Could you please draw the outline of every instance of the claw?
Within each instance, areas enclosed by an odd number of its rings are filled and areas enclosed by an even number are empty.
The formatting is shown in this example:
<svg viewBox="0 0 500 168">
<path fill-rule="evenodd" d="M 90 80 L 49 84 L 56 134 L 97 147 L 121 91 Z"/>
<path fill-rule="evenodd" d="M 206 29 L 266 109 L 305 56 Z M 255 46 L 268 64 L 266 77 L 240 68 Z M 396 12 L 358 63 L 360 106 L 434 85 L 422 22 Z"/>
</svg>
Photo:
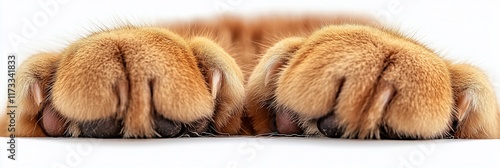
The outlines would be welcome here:
<svg viewBox="0 0 500 168">
<path fill-rule="evenodd" d="M 213 69 L 209 80 L 211 83 L 211 92 L 214 99 L 217 97 L 218 92 L 221 88 L 221 85 L 222 75 L 221 71 L 217 69 Z"/>
<path fill-rule="evenodd" d="M 39 106 L 40 106 L 40 105 L 43 100 L 43 96 L 44 98 L 40 84 L 37 81 L 36 83 L 32 85 L 31 89 L 33 96 L 34 99 L 36 104 Z"/>
<path fill-rule="evenodd" d="M 358 136 L 361 138 L 373 138 L 380 139 L 380 135 L 378 130 L 380 126 L 380 123 L 388 105 L 395 93 L 395 89 L 393 85 L 390 84 L 383 80 L 381 80 L 378 84 L 372 99 L 371 106 L 366 109 L 367 111 L 365 120 L 361 130 L 360 131 Z"/>
<path fill-rule="evenodd" d="M 459 123 L 467 116 L 471 109 L 470 106 L 472 102 L 472 99 L 470 95 L 468 94 L 461 94 L 458 99 L 458 102 L 456 112 L 457 112 L 456 116 Z"/>
</svg>

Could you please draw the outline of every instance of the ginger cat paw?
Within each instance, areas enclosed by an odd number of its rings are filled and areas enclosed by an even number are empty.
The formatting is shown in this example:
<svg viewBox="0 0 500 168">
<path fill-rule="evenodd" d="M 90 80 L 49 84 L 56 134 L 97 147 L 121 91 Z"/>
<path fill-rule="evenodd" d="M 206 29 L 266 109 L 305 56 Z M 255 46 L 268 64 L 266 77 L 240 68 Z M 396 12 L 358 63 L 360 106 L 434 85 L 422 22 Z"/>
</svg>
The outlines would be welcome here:
<svg viewBox="0 0 500 168">
<path fill-rule="evenodd" d="M 59 53 L 35 55 L 21 65 L 19 72 L 19 111 L 20 115 L 17 136 L 62 136 L 107 138 L 112 137 L 174 137 L 182 134 L 207 132 L 239 134 L 243 112 L 244 90 L 242 73 L 232 57 L 227 54 L 222 48 L 208 38 L 200 37 L 184 38 L 170 31 L 160 28 L 123 28 L 95 33 L 72 44 Z"/>
<path fill-rule="evenodd" d="M 283 39 L 267 50 L 249 78 L 247 86 L 247 97 L 248 115 L 251 119 L 254 130 L 257 134 L 276 132 L 283 134 L 299 134 L 316 135 L 340 138 L 381 139 L 430 139 L 451 137 L 466 138 L 498 138 L 499 115 L 493 90 L 489 83 L 479 70 L 463 65 L 454 65 L 439 57 L 436 53 L 414 41 L 387 30 L 375 27 L 355 24 L 338 24 L 324 27 L 307 36 L 294 37 Z"/>
</svg>

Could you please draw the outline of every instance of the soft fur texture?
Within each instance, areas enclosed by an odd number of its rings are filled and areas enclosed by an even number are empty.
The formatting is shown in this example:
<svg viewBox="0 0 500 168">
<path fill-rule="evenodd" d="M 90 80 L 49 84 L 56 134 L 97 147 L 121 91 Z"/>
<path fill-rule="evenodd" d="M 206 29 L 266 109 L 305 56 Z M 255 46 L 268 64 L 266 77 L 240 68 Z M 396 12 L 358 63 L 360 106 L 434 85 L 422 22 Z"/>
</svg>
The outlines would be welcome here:
<svg viewBox="0 0 500 168">
<path fill-rule="evenodd" d="M 245 18 L 225 17 L 210 21 L 198 21 L 165 25 L 161 27 L 127 27 L 97 32 L 72 44 L 59 53 L 44 53 L 32 56 L 20 66 L 17 73 L 18 115 L 16 126 L 16 136 L 129 137 L 171 137 L 183 134 L 199 134 L 205 132 L 221 134 L 262 134 L 274 132 L 285 134 L 301 134 L 348 138 L 433 139 L 453 136 L 457 138 L 500 138 L 500 112 L 492 86 L 480 69 L 466 64 L 454 64 L 417 42 L 379 25 L 369 18 L 336 15 L 326 16 Z M 1 119 L 0 127 L 7 126 L 6 119 Z M 1 129 L 1 135 L 8 136 L 6 129 Z"/>
</svg>

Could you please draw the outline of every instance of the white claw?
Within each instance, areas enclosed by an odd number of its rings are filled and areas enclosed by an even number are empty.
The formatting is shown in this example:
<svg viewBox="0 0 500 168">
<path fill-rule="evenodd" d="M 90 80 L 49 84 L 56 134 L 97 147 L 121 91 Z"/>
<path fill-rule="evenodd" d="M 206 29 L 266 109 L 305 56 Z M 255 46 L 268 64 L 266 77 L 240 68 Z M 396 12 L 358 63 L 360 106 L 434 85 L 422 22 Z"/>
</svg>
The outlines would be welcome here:
<svg viewBox="0 0 500 168">
<path fill-rule="evenodd" d="M 276 74 L 278 70 L 282 65 L 283 63 L 279 60 L 273 60 L 272 62 L 271 60 L 270 66 L 269 64 L 266 70 L 266 73 L 264 81 L 264 85 L 266 86 L 274 79 L 272 79 L 275 74 Z"/>
<path fill-rule="evenodd" d="M 221 88 L 221 86 L 222 74 L 220 70 L 216 69 L 215 68 L 212 72 L 212 75 L 210 80 L 211 84 L 211 92 L 214 99 L 217 97 L 218 92 Z"/>
<path fill-rule="evenodd" d="M 471 110 L 470 105 L 471 107 L 472 101 L 472 96 L 466 93 L 462 93 L 464 94 L 459 95 L 459 100 L 457 106 L 457 116 L 458 122 L 460 122 L 468 115 Z"/>
<path fill-rule="evenodd" d="M 36 83 L 32 85 L 31 89 L 35 103 L 39 106 L 43 100 L 43 95 L 40 84 L 38 83 Z"/>
</svg>

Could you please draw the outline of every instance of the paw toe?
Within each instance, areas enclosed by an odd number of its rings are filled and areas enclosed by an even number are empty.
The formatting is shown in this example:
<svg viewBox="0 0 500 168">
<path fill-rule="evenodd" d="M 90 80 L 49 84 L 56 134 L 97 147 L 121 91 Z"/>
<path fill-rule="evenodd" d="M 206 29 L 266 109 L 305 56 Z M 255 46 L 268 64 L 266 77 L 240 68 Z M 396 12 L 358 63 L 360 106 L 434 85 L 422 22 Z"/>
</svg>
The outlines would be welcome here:
<svg viewBox="0 0 500 168">
<path fill-rule="evenodd" d="M 153 120 L 155 124 L 154 130 L 159 134 L 159 136 L 166 138 L 167 137 L 175 137 L 182 133 L 183 127 L 181 124 L 177 123 L 158 115 L 155 115 Z"/>
<path fill-rule="evenodd" d="M 122 126 L 120 121 L 115 119 L 107 118 L 109 119 L 103 119 L 95 121 L 87 121 L 79 123 L 80 127 L 81 134 L 80 136 L 84 137 L 105 138 L 116 138 L 121 136 L 121 132 Z"/>
<path fill-rule="evenodd" d="M 328 137 L 335 138 L 339 138 L 341 137 L 343 133 L 339 126 L 337 122 L 334 114 L 329 114 L 331 115 L 328 115 L 319 119 L 317 123 L 318 130 L 324 135 Z"/>
<path fill-rule="evenodd" d="M 40 121 L 40 125 L 45 133 L 47 135 L 53 137 L 59 137 L 64 136 L 68 125 L 65 119 L 60 115 L 58 111 L 55 110 L 52 106 L 53 105 L 46 105 L 46 107 L 39 114 Z"/>
</svg>

